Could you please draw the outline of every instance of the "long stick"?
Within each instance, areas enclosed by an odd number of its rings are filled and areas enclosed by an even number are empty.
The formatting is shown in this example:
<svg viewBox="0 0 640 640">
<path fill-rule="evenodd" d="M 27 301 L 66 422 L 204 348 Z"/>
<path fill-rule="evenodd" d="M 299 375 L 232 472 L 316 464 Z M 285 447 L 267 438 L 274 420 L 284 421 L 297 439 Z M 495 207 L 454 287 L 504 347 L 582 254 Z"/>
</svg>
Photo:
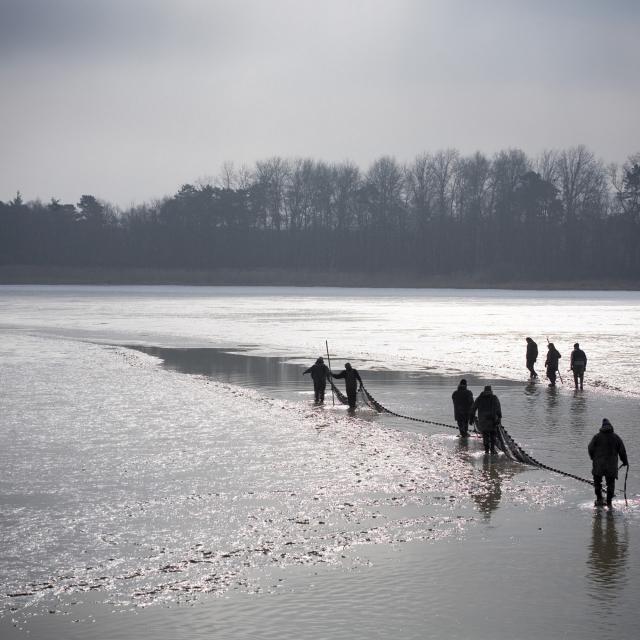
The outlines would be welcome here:
<svg viewBox="0 0 640 640">
<path fill-rule="evenodd" d="M 326 340 L 325 340 L 329 369 L 331 373 L 331 363 L 330 358 L 328 345 L 328 341 Z M 332 393 L 332 403 L 334 407 L 335 405 L 335 395 L 333 389 L 333 385 L 331 385 Z"/>
</svg>

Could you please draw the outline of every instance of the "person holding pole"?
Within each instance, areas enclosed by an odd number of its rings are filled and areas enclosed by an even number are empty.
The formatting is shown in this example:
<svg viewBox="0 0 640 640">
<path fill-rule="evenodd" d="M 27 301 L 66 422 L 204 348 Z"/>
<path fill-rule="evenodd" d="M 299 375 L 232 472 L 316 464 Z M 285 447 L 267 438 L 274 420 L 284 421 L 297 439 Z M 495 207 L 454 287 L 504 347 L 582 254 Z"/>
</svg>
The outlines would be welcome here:
<svg viewBox="0 0 640 640">
<path fill-rule="evenodd" d="M 556 387 L 556 375 L 558 371 L 558 366 L 561 355 L 555 347 L 553 343 L 549 342 L 547 355 L 545 363 L 547 378 L 550 380 L 549 387 Z"/>
<path fill-rule="evenodd" d="M 595 506 L 603 506 L 602 483 L 603 475 L 606 481 L 606 505 L 611 509 L 613 496 L 615 491 L 615 481 L 618 475 L 618 457 L 622 463 L 622 466 L 628 466 L 628 460 L 625 447 L 621 438 L 615 433 L 612 425 L 608 419 L 604 418 L 599 432 L 593 437 L 588 446 L 588 452 L 592 462 L 592 472 L 596 497 Z"/>
</svg>

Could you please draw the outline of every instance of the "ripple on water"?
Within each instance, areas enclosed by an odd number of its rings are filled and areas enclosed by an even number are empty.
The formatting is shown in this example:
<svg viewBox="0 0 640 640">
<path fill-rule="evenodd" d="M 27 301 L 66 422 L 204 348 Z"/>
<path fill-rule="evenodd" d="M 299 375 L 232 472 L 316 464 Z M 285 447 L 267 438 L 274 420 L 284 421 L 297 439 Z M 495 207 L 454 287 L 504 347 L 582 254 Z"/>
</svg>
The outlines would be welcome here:
<svg viewBox="0 0 640 640">
<path fill-rule="evenodd" d="M 453 452 L 450 439 L 390 429 L 357 419 L 268 398 L 249 390 L 157 368 L 155 359 L 132 351 L 68 342 L 20 338 L 36 357 L 12 360 L 7 392 L 15 399 L 7 411 L 8 447 L 3 451 L 2 572 L 5 577 L 2 615 L 27 616 L 39 611 L 69 609 L 74 598 L 90 593 L 93 600 L 123 608 L 185 602 L 207 595 L 219 596 L 232 591 L 260 593 L 278 571 L 283 582 L 296 567 L 352 570 L 368 564 L 377 547 L 460 538 L 501 500 L 544 507 L 561 499 L 558 487 L 518 480 L 519 469 L 505 461 L 487 462 L 473 450 Z"/>
</svg>

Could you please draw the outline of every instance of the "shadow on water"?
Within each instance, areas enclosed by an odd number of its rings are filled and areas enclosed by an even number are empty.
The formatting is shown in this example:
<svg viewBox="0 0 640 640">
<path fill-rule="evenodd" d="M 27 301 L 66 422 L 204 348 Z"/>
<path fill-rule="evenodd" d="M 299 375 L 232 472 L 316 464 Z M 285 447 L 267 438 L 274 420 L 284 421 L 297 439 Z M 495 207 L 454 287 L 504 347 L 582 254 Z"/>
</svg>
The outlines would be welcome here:
<svg viewBox="0 0 640 640">
<path fill-rule="evenodd" d="M 585 432 L 585 421 L 587 410 L 587 397 L 583 391 L 575 390 L 571 400 L 570 425 L 571 429 L 577 434 L 583 435 Z"/>
</svg>

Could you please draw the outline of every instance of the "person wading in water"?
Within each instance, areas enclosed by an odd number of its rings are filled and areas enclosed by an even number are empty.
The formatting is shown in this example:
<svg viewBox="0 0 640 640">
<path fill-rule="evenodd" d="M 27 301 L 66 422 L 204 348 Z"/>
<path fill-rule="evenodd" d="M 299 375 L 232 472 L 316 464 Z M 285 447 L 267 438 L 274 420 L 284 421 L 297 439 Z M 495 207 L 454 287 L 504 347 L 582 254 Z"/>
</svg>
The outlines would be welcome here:
<svg viewBox="0 0 640 640">
<path fill-rule="evenodd" d="M 578 382 L 580 386 L 580 390 L 583 390 L 583 381 L 587 363 L 587 357 L 584 351 L 580 349 L 579 343 L 575 343 L 574 348 L 570 356 L 570 368 L 573 373 L 575 389 L 578 389 Z"/>
<path fill-rule="evenodd" d="M 362 381 L 358 372 L 356 369 L 352 368 L 351 364 L 347 362 L 344 366 L 345 367 L 343 371 L 337 374 L 331 374 L 333 378 L 339 379 L 344 378 L 345 380 L 346 392 L 350 409 L 354 410 L 356 406 L 356 400 L 358 385 L 362 386 Z"/>
<path fill-rule="evenodd" d="M 534 368 L 534 365 L 538 357 L 538 347 L 536 342 L 534 342 L 532 338 L 528 337 L 526 339 L 527 344 L 526 353 L 526 367 L 530 373 L 530 380 L 539 378 Z"/>
<path fill-rule="evenodd" d="M 611 508 L 618 471 L 618 456 L 624 466 L 628 466 L 628 459 L 623 441 L 614 431 L 612 425 L 608 419 L 604 418 L 599 432 L 593 437 L 588 446 L 588 452 L 592 462 L 592 472 L 596 497 L 595 506 L 603 506 L 602 485 L 602 476 L 606 478 L 606 505 Z"/>
<path fill-rule="evenodd" d="M 467 383 L 466 379 L 462 379 L 459 384 L 458 388 L 453 392 L 452 397 L 454 412 L 454 418 L 458 425 L 460 436 L 464 438 L 468 436 L 468 431 L 471 418 L 474 399 L 473 394 L 467 387 Z"/>
<path fill-rule="evenodd" d="M 493 394 L 491 386 L 488 384 L 474 402 L 472 408 L 472 421 L 475 417 L 477 412 L 477 420 L 478 429 L 482 434 L 485 453 L 489 453 L 493 454 L 497 453 L 496 447 L 497 431 L 502 418 L 501 407 L 498 397 Z"/>
<path fill-rule="evenodd" d="M 556 374 L 558 370 L 558 366 L 561 355 L 555 347 L 553 343 L 549 343 L 547 355 L 545 363 L 547 378 L 550 380 L 549 387 L 555 387 L 556 383 Z"/>
<path fill-rule="evenodd" d="M 303 372 L 303 375 L 310 373 L 314 384 L 315 402 L 320 404 L 324 402 L 324 398 L 327 379 L 330 374 L 329 368 L 325 365 L 322 357 L 319 357 L 314 364 Z"/>
</svg>

